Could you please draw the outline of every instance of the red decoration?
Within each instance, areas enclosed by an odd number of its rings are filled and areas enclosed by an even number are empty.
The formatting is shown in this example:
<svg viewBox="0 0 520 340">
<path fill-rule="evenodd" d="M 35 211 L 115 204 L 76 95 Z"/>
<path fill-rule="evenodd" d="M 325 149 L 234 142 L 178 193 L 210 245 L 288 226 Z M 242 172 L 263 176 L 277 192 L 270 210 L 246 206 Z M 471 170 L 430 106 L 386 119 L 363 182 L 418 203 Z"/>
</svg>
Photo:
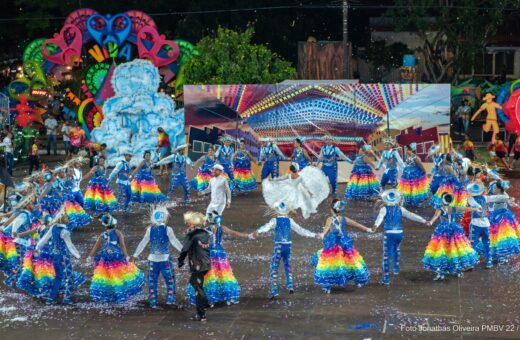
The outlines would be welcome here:
<svg viewBox="0 0 520 340">
<path fill-rule="evenodd" d="M 506 124 L 506 129 L 509 131 L 515 131 L 520 132 L 520 89 L 516 89 L 511 95 L 507 101 L 502 105 L 502 109 L 505 114 L 509 117 L 509 121 Z"/>
<path fill-rule="evenodd" d="M 42 53 L 46 59 L 56 64 L 71 66 L 78 66 L 81 61 L 81 51 L 83 39 L 80 29 L 74 25 L 65 25 L 61 30 L 59 34 L 55 33 L 53 39 L 48 39 L 42 44 L 41 49 Z M 59 51 L 54 54 L 50 54 L 49 50 L 45 47 L 50 44 L 53 44 L 59 46 Z"/>
<path fill-rule="evenodd" d="M 137 42 L 139 58 L 149 60 L 157 67 L 161 67 L 169 64 L 175 61 L 178 57 L 180 53 L 180 47 L 173 41 L 165 39 L 165 35 L 160 35 L 155 28 L 148 26 L 144 26 L 139 32 L 137 36 Z M 152 46 L 150 49 L 145 46 L 144 41 L 152 42 Z M 169 52 L 162 48 L 166 45 L 172 48 Z M 162 51 L 168 57 L 162 57 L 159 55 Z"/>
<path fill-rule="evenodd" d="M 26 96 L 22 95 L 21 94 L 19 98 L 20 100 L 19 104 L 16 105 L 14 109 L 10 109 L 13 111 L 17 111 L 16 121 L 18 125 L 24 128 L 28 127 L 29 122 L 34 121 L 34 117 L 31 113 L 32 109 L 28 103 L 27 98 Z"/>
</svg>

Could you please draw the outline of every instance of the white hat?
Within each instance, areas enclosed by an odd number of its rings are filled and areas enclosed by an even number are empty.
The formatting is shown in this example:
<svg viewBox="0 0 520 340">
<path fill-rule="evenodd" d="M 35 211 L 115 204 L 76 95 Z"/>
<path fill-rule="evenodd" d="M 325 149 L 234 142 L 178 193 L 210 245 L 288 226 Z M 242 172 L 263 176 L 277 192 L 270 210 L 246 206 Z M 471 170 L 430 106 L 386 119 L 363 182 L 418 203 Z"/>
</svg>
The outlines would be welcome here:
<svg viewBox="0 0 520 340">
<path fill-rule="evenodd" d="M 234 140 L 234 138 L 229 135 L 225 134 L 226 135 L 222 135 L 219 139 L 219 141 L 223 143 L 226 142 L 233 142 Z"/>
<path fill-rule="evenodd" d="M 415 151 L 416 151 L 417 147 L 417 143 L 413 142 L 414 143 L 410 143 L 408 147 L 409 147 L 410 150 Z"/>
<path fill-rule="evenodd" d="M 132 149 L 128 147 L 123 147 L 125 148 L 122 148 L 120 152 L 124 155 L 134 156 L 132 155 L 134 155 Z"/>
<path fill-rule="evenodd" d="M 395 146 L 395 139 L 391 137 L 388 137 L 384 139 L 384 144 L 389 144 L 393 146 L 394 144 Z"/>
<path fill-rule="evenodd" d="M 466 189 L 471 196 L 478 196 L 483 194 L 485 190 L 484 186 L 480 183 L 476 182 L 468 184 L 466 188 Z"/>
<path fill-rule="evenodd" d="M 223 166 L 219 164 L 215 164 L 213 167 L 214 170 L 217 170 L 224 171 L 224 167 Z"/>
<path fill-rule="evenodd" d="M 117 223 L 117 219 L 115 219 L 112 215 L 108 214 L 105 214 L 99 219 L 103 226 L 107 227 L 111 226 L 115 226 Z"/>
<path fill-rule="evenodd" d="M 273 140 L 269 137 L 261 137 L 260 140 L 262 142 L 270 142 Z"/>
<path fill-rule="evenodd" d="M 31 192 L 25 196 L 22 200 L 17 203 L 15 207 L 13 207 L 13 210 L 22 209 L 29 204 L 33 202 L 36 196 L 35 195 L 33 192 Z"/>
<path fill-rule="evenodd" d="M 169 213 L 165 205 L 161 205 L 154 207 L 151 213 L 150 219 L 151 219 L 152 224 L 157 225 L 166 223 L 167 220 L 169 216 Z"/>
<path fill-rule="evenodd" d="M 506 180 L 501 180 L 500 182 L 499 180 L 500 187 L 505 191 L 507 191 L 511 186 L 510 181 Z"/>
<path fill-rule="evenodd" d="M 372 147 L 372 146 L 368 144 L 364 144 L 363 147 L 364 150 L 367 151 L 371 151 Z"/>
<path fill-rule="evenodd" d="M 433 145 L 433 147 L 432 145 L 428 151 L 428 155 L 431 156 L 433 155 L 440 150 L 440 147 L 437 145 Z"/>
<path fill-rule="evenodd" d="M 334 140 L 333 136 L 329 135 L 325 135 L 324 137 L 323 135 L 323 140 Z"/>
<path fill-rule="evenodd" d="M 183 144 L 182 144 L 174 148 L 174 151 L 178 151 L 179 150 L 184 149 L 190 145 L 185 143 Z"/>
<path fill-rule="evenodd" d="M 381 195 L 382 200 L 387 204 L 390 205 L 398 205 L 400 202 L 402 197 L 398 190 L 394 189 L 388 189 L 390 190 L 385 190 Z"/>
<path fill-rule="evenodd" d="M 27 182 L 23 181 L 22 182 L 16 183 L 15 186 L 14 191 L 17 192 L 21 192 L 26 190 L 29 189 L 29 184 Z"/>
</svg>

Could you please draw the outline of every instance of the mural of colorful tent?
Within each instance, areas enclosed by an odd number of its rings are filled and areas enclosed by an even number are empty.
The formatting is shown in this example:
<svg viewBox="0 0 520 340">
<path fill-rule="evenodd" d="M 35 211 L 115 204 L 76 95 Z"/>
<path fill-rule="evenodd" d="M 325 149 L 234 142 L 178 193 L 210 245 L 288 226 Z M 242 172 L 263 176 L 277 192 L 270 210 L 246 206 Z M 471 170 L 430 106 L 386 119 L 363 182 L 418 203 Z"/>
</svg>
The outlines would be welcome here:
<svg viewBox="0 0 520 340">
<path fill-rule="evenodd" d="M 324 135 L 333 135 L 338 143 L 342 144 L 346 149 L 369 139 L 370 135 L 385 123 L 385 118 L 388 112 L 421 90 L 426 86 L 421 84 L 295 84 L 280 84 L 276 85 L 229 85 L 185 86 L 185 108 L 187 125 L 200 126 L 221 124 L 222 129 L 228 129 L 235 123 L 243 130 L 252 130 L 259 137 L 268 136 L 283 144 L 291 143 L 297 137 L 310 141 L 321 140 Z"/>
</svg>

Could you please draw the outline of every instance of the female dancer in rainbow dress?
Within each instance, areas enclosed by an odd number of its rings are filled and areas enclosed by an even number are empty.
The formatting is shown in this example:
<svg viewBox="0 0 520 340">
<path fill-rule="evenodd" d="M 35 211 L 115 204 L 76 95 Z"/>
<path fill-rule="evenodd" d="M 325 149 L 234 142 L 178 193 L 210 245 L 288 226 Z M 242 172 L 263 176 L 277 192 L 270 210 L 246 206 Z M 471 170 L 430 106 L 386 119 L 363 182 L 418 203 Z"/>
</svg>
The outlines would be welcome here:
<svg viewBox="0 0 520 340">
<path fill-rule="evenodd" d="M 441 195 L 442 206 L 438 209 L 432 218 L 428 223 L 432 225 L 436 220 L 440 218 L 440 222 L 435 229 L 427 246 L 424 254 L 423 261 L 424 268 L 437 273 L 433 280 L 443 280 L 446 274 L 453 274 L 462 277 L 464 271 L 473 268 L 479 261 L 477 254 L 471 245 L 462 228 L 458 222 L 459 217 L 455 213 L 456 209 L 461 210 L 478 211 L 474 208 L 455 208 L 451 206 L 454 204 L 454 196 L 447 192 Z"/>
<path fill-rule="evenodd" d="M 84 277 L 74 271 L 71 260 L 71 255 L 79 259 L 81 257 L 77 249 L 72 242 L 70 236 L 70 232 L 67 228 L 66 224 L 68 221 L 63 206 L 55 215 L 50 223 L 50 229 L 45 233 L 36 246 L 35 255 L 38 256 L 44 250 L 46 245 L 49 245 L 52 258 L 52 262 L 54 271 L 54 276 L 51 289 L 46 297 L 45 295 L 46 302 L 50 304 L 55 304 L 59 293 L 63 292 L 63 304 L 72 304 L 71 296 L 73 289 L 85 282 Z"/>
<path fill-rule="evenodd" d="M 516 203 L 509 201 L 508 202 L 496 203 L 491 204 L 492 209 L 489 217 L 490 225 L 490 251 L 491 259 L 501 264 L 508 262 L 510 258 L 520 253 L 520 225 L 514 213 L 509 208 L 509 206 L 517 207 Z M 509 181 L 501 180 L 490 186 L 490 192 L 495 195 L 502 195 L 509 198 L 507 191 L 510 187 Z"/>
<path fill-rule="evenodd" d="M 210 148 L 207 154 L 198 159 L 194 164 L 194 167 L 201 163 L 203 164 L 199 168 L 197 175 L 191 180 L 191 188 L 198 192 L 201 192 L 207 189 L 209 185 L 209 182 L 213 176 L 213 168 L 217 161 L 214 149 Z M 220 175 L 228 180 L 228 184 L 231 189 L 232 182 L 229 178 L 227 174 L 224 172 Z"/>
<path fill-rule="evenodd" d="M 368 233 L 373 233 L 372 229 L 368 228 L 357 222 L 341 215 L 346 207 L 346 202 L 334 199 L 331 206 L 332 216 L 327 219 L 322 236 L 323 238 L 323 249 L 317 252 L 317 261 L 314 276 L 315 283 L 320 286 L 326 293 L 330 294 L 332 287 L 344 287 L 351 281 L 359 287 L 368 283 L 369 279 L 369 271 L 362 257 L 356 249 L 346 230 L 347 223 Z"/>
<path fill-rule="evenodd" d="M 122 233 L 117 228 L 117 220 L 109 214 L 105 214 L 100 219 L 101 223 L 105 226 L 106 230 L 101 234 L 89 255 L 89 259 L 94 257 L 94 271 L 90 287 L 90 295 L 93 300 L 97 302 L 112 303 L 120 304 L 125 302 L 142 291 L 145 282 L 143 273 L 136 267 L 134 263 L 128 261 L 129 258 Z"/>
<path fill-rule="evenodd" d="M 63 197 L 65 211 L 69 221 L 68 226 L 71 231 L 77 228 L 81 228 L 91 223 L 93 218 L 82 208 L 81 202 L 78 201 L 77 196 L 74 191 L 75 185 L 72 174 L 73 174 L 73 169 L 69 168 L 67 172 L 65 180 L 63 184 L 64 189 L 62 193 L 62 199 Z"/>
<path fill-rule="evenodd" d="M 119 205 L 116 198 L 111 189 L 107 177 L 106 179 L 105 156 L 101 156 L 97 159 L 97 163 L 85 177 L 85 180 L 90 179 L 87 188 L 84 198 L 84 203 L 85 209 L 92 210 L 95 214 L 113 211 L 118 209 Z"/>
<path fill-rule="evenodd" d="M 406 165 L 399 180 L 397 188 L 402 196 L 404 206 L 419 206 L 428 199 L 429 185 L 429 181 L 424 167 L 420 158 L 415 154 L 417 145 L 415 143 L 411 143 L 406 150 Z"/>
<path fill-rule="evenodd" d="M 51 288 L 56 277 L 56 273 L 54 267 L 53 262 L 52 241 L 42 247 L 38 253 L 33 250 L 26 252 L 21 273 L 16 286 L 34 297 L 47 298 L 51 292 Z M 40 220 L 32 225 L 38 224 L 38 226 L 26 232 L 17 235 L 21 237 L 28 235 L 32 235 L 36 243 L 44 237 L 47 232 L 49 232 L 52 219 L 52 215 L 44 215 L 42 224 Z M 72 289 L 82 284 L 85 280 L 83 276 L 77 272 L 72 272 Z"/>
<path fill-rule="evenodd" d="M 203 286 L 209 305 L 213 306 L 218 303 L 224 302 L 228 305 L 239 303 L 240 291 L 240 287 L 234 275 L 231 267 L 227 259 L 227 256 L 222 244 L 223 237 L 224 233 L 243 238 L 250 238 L 247 234 L 240 233 L 221 225 L 222 217 L 215 211 L 207 215 L 207 221 L 209 224 L 207 228 L 211 235 L 210 244 L 210 250 L 211 268 L 205 276 Z M 189 283 L 187 289 L 191 305 L 195 305 L 195 291 Z"/>
<path fill-rule="evenodd" d="M 156 182 L 152 172 L 151 155 L 151 151 L 145 151 L 143 156 L 144 158 L 140 165 L 136 167 L 130 175 L 132 196 L 131 201 L 135 203 L 151 203 L 153 204 L 162 202 L 168 200 L 161 192 Z"/>
<path fill-rule="evenodd" d="M 365 145 L 360 148 L 359 152 L 355 159 L 353 168 L 349 177 L 345 192 L 345 199 L 349 199 L 360 200 L 373 198 L 379 195 L 380 189 L 380 183 L 373 171 L 374 165 L 368 157 L 371 147 L 370 145 Z"/>
<path fill-rule="evenodd" d="M 245 140 L 241 138 L 240 143 L 240 147 L 235 153 L 233 157 L 233 171 L 236 187 L 239 191 L 244 192 L 248 192 L 253 190 L 257 188 L 256 178 L 254 174 L 251 170 L 251 163 L 253 159 L 252 155 L 247 151 L 246 146 Z"/>
<path fill-rule="evenodd" d="M 469 196 L 466 189 L 459 180 L 456 165 L 453 163 L 451 154 L 446 154 L 441 162 L 438 164 L 434 178 L 430 186 L 430 190 L 432 190 L 433 182 L 435 181 L 440 184 L 434 194 L 430 199 L 430 205 L 437 209 L 443 208 L 442 195 L 449 192 L 453 197 L 451 206 L 455 208 L 462 208 L 466 207 Z M 456 216 L 460 219 L 462 216 L 460 212 L 457 212 Z M 439 176 L 442 176 L 439 181 Z M 435 179 L 436 175 L 438 179 Z"/>
</svg>

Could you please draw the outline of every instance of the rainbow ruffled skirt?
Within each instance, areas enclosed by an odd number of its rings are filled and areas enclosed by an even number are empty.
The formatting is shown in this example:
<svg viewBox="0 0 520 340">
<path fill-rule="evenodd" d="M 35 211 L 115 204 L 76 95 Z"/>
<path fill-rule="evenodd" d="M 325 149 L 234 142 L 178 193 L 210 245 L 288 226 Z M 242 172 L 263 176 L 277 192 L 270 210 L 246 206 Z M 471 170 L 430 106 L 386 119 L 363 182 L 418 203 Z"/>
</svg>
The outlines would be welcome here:
<svg viewBox="0 0 520 340">
<path fill-rule="evenodd" d="M 376 176 L 369 165 L 354 165 L 346 187 L 345 196 L 346 199 L 365 199 L 373 197 L 379 195 L 380 189 L 380 183 Z"/>
<path fill-rule="evenodd" d="M 325 288 L 331 288 L 335 286 L 345 287 L 351 281 L 357 285 L 364 285 L 368 283 L 369 279 L 369 272 L 364 260 L 357 250 L 348 236 L 344 234 L 341 238 L 328 234 L 324 240 L 324 248 L 317 253 L 316 269 L 314 275 L 315 283 Z"/>
<path fill-rule="evenodd" d="M 233 273 L 231 266 L 227 260 L 225 251 L 219 244 L 210 251 L 211 263 L 211 268 L 205 276 L 203 286 L 209 304 L 215 304 L 221 302 L 229 302 L 234 303 L 238 302 L 240 295 L 240 287 Z M 195 304 L 195 296 L 193 287 L 188 283 L 187 290 L 189 298 L 191 304 Z"/>
<path fill-rule="evenodd" d="M 85 209 L 91 210 L 99 213 L 110 212 L 118 209 L 119 205 L 110 187 L 107 179 L 103 177 L 93 177 L 90 181 L 84 196 L 84 205 Z"/>
<path fill-rule="evenodd" d="M 402 196 L 404 205 L 413 206 L 418 206 L 428 199 L 429 189 L 429 181 L 427 176 L 419 166 L 415 165 L 406 166 L 400 179 L 398 183 L 398 189 Z"/>
<path fill-rule="evenodd" d="M 452 176 L 449 176 L 444 178 L 439 187 L 435 193 L 430 200 L 430 205 L 437 209 L 442 208 L 442 195 L 447 192 L 453 195 L 454 199 L 451 206 L 457 208 L 466 207 L 469 195 L 465 188 L 457 179 Z"/>
<path fill-rule="evenodd" d="M 140 170 L 136 176 L 131 182 L 131 201 L 138 203 L 159 203 L 167 200 L 167 198 L 163 195 L 155 181 L 155 179 L 152 174 L 150 170 Z"/>
<path fill-rule="evenodd" d="M 90 293 L 91 297 L 94 301 L 108 303 L 122 303 L 126 301 L 140 293 L 145 283 L 144 274 L 137 268 L 135 264 L 127 261 L 119 247 L 110 247 L 100 252 L 96 259 L 94 271 L 90 287 Z"/>
<path fill-rule="evenodd" d="M 92 218 L 83 208 L 80 204 L 75 201 L 66 201 L 64 205 L 65 207 L 65 212 L 69 220 L 68 226 L 70 230 L 73 230 L 87 225 L 92 222 Z"/>
<path fill-rule="evenodd" d="M 4 272 L 7 275 L 11 275 L 12 271 L 16 269 L 18 265 L 18 256 L 14 242 L 12 237 L 6 235 L 2 232 L 0 232 L 0 271 Z"/>
<path fill-rule="evenodd" d="M 40 204 L 40 208 L 42 212 L 46 212 L 51 215 L 54 215 L 61 207 L 62 201 L 58 194 L 53 190 L 51 190 L 48 194 L 41 199 Z"/>
<path fill-rule="evenodd" d="M 191 188 L 195 190 L 196 192 L 200 192 L 203 191 L 208 188 L 209 184 L 209 182 L 213 176 L 212 170 L 208 171 L 199 170 L 197 174 L 191 181 Z M 229 176 L 224 172 L 219 176 L 226 178 L 230 187 L 230 190 L 233 190 L 234 186 L 234 182 L 230 180 Z M 235 179 L 236 181 L 236 176 Z M 256 186 L 256 181 L 255 184 Z"/>
<path fill-rule="evenodd" d="M 443 274 L 457 274 L 465 270 L 473 268 L 479 262 L 478 255 L 471 245 L 459 224 L 443 221 L 435 229 L 424 253 L 423 262 L 424 268 L 435 272 L 439 272 Z"/>
<path fill-rule="evenodd" d="M 242 192 L 248 192 L 256 189 L 257 185 L 255 176 L 251 169 L 246 167 L 239 167 L 235 166 L 233 172 L 235 180 L 236 189 Z"/>
<path fill-rule="evenodd" d="M 491 224 L 490 229 L 490 239 L 491 259 L 500 262 L 506 260 L 510 257 L 520 253 L 520 235 L 516 233 L 520 230 L 519 223 L 514 213 L 507 209 L 503 208 L 491 212 L 489 219 Z"/>
<path fill-rule="evenodd" d="M 21 273 L 16 286 L 29 294 L 37 297 L 46 295 L 51 289 L 55 277 L 55 273 L 52 256 L 46 248 L 43 249 L 38 257 L 34 256 L 33 251 L 28 251 L 25 256 Z"/>
</svg>

